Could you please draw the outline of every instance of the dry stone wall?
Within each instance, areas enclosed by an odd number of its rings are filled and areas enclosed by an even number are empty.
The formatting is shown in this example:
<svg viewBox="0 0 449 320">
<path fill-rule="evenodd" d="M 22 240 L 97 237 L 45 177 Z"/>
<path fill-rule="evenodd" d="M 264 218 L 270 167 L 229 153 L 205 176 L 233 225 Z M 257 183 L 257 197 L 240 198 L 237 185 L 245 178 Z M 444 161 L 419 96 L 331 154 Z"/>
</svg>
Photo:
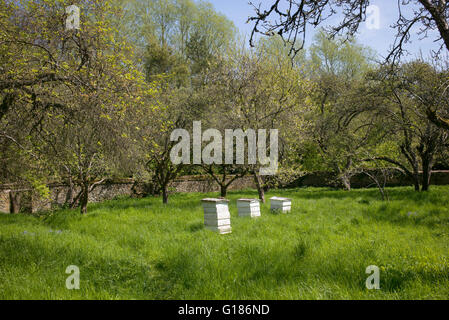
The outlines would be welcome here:
<svg viewBox="0 0 449 320">
<path fill-rule="evenodd" d="M 43 199 L 38 195 L 29 190 L 18 189 L 13 185 L 0 185 L 0 213 L 10 213 L 15 206 L 16 211 L 36 213 L 34 212 L 47 211 L 64 205 L 68 196 L 69 190 L 68 186 L 61 184 L 49 184 L 50 196 L 48 199 Z M 89 194 L 89 202 L 100 202 L 113 199 L 119 197 L 140 197 L 154 193 L 152 187 L 147 185 L 138 183 L 130 179 L 104 183 L 98 186 Z M 171 183 L 170 192 L 188 193 L 193 192 L 207 193 L 208 192 L 219 192 L 219 187 L 214 180 L 206 176 L 195 176 L 193 177 L 182 177 Z M 293 188 L 311 186 L 316 187 L 335 186 L 335 182 L 328 173 L 317 173 L 304 176 L 286 187 Z M 244 189 L 255 188 L 254 180 L 252 176 L 247 176 L 236 180 L 230 187 L 229 190 L 240 190 Z M 449 185 L 449 171 L 435 171 L 432 175 L 432 185 Z M 356 175 L 351 180 L 353 188 L 360 188 L 373 186 L 373 182 L 365 175 Z M 392 177 L 388 182 L 388 186 L 408 186 L 412 184 L 407 177 L 397 174 Z M 19 207 L 12 205 L 11 198 L 17 199 L 19 203 Z M 80 191 L 75 189 L 74 194 Z"/>
<path fill-rule="evenodd" d="M 14 185 L 6 185 L 0 186 L 0 213 L 11 213 L 10 194 L 8 193 L 13 192 L 20 195 L 20 211 L 34 213 L 42 211 L 47 211 L 64 205 L 67 201 L 70 189 L 67 185 L 61 184 L 49 184 L 50 194 L 49 199 L 43 199 L 38 195 L 29 190 L 23 190 L 15 191 Z M 114 199 L 118 197 L 141 197 L 152 193 L 152 187 L 139 183 L 131 179 L 120 181 L 106 182 L 97 186 L 89 195 L 89 202 L 100 202 Z M 172 182 L 170 187 L 171 192 L 187 193 L 192 192 L 199 192 L 203 193 L 210 192 L 219 192 L 219 187 L 210 177 L 183 177 Z M 229 190 L 240 190 L 255 187 L 252 177 L 248 176 L 236 180 L 229 188 Z M 75 195 L 80 191 L 76 187 L 72 193 Z"/>
</svg>

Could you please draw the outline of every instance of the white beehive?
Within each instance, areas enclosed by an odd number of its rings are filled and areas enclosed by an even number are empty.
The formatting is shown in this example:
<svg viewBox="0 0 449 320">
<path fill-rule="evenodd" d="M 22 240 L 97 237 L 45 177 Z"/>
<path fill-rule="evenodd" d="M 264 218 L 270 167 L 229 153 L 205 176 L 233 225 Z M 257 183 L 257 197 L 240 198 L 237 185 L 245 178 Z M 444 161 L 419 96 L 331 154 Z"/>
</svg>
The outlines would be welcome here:
<svg viewBox="0 0 449 320">
<path fill-rule="evenodd" d="M 238 213 L 240 217 L 249 217 L 254 218 L 259 217 L 261 216 L 260 209 L 260 203 L 258 199 L 240 199 L 238 200 L 237 201 Z"/>
<path fill-rule="evenodd" d="M 228 207 L 229 200 L 223 199 L 203 199 L 202 203 L 204 210 L 204 218 L 205 228 L 212 231 L 217 232 L 221 234 L 227 234 L 232 232 L 229 208 Z"/>
<path fill-rule="evenodd" d="M 271 209 L 272 211 L 285 212 L 290 212 L 291 210 L 292 200 L 287 198 L 274 197 L 270 199 L 271 203 Z"/>
</svg>

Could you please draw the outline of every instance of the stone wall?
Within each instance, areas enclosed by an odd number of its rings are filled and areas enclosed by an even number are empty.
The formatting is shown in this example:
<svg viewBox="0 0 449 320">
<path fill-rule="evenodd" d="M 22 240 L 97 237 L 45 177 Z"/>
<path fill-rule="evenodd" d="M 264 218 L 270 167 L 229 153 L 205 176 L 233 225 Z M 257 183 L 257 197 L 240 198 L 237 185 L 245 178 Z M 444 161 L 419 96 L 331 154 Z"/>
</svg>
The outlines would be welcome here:
<svg viewBox="0 0 449 320">
<path fill-rule="evenodd" d="M 219 185 L 211 178 L 207 176 L 197 176 L 195 177 L 183 177 L 174 181 L 169 187 L 173 189 L 177 192 L 185 193 L 194 192 L 206 193 L 209 192 L 219 192 L 220 190 Z M 242 178 L 238 179 L 232 183 L 228 190 L 239 190 L 251 188 L 255 188 L 256 187 L 252 176 L 247 176 Z"/>
<path fill-rule="evenodd" d="M 334 187 L 339 186 L 338 183 L 330 173 L 324 172 L 319 172 L 317 173 L 309 174 L 302 177 L 287 186 L 291 188 L 300 187 Z M 388 180 L 386 186 L 390 187 L 405 186 L 409 186 L 413 185 L 412 181 L 406 176 L 396 170 L 392 170 L 388 175 Z M 374 182 L 365 174 L 361 173 L 351 177 L 351 184 L 352 188 L 360 188 L 375 187 Z M 431 184 L 434 185 L 449 185 L 449 171 L 432 171 Z"/>
<path fill-rule="evenodd" d="M 62 184 L 49 184 L 50 194 L 49 199 L 43 199 L 29 190 L 18 190 L 12 185 L 6 185 L 0 186 L 0 212 L 6 213 L 10 213 L 11 206 L 10 199 L 10 191 L 15 195 L 20 194 L 20 210 L 23 212 L 32 212 L 47 211 L 58 207 L 64 205 L 69 191 L 69 187 Z M 123 196 L 134 197 L 141 197 L 152 193 L 150 187 L 146 185 L 137 183 L 131 179 L 112 182 L 106 182 L 98 186 L 89 194 L 89 202 L 101 202 Z M 196 176 L 194 177 L 182 177 L 174 181 L 170 186 L 170 191 L 183 193 L 196 192 L 204 193 L 209 192 L 219 192 L 219 186 L 213 179 L 207 176 Z M 293 183 L 287 186 L 291 188 L 312 186 L 313 187 L 335 187 L 335 182 L 329 173 L 314 173 L 302 177 Z M 255 188 L 254 180 L 252 176 L 247 176 L 236 180 L 230 187 L 229 190 L 239 190 L 251 188 Z M 365 174 L 360 174 L 355 176 L 351 179 L 352 187 L 356 188 L 373 187 L 373 182 Z M 432 175 L 432 185 L 449 185 L 449 171 L 435 171 Z M 388 182 L 388 186 L 411 186 L 411 181 L 406 177 L 400 174 L 393 174 Z M 75 196 L 79 190 L 74 190 Z"/>
<path fill-rule="evenodd" d="M 49 199 L 43 199 L 38 195 L 29 190 L 21 190 L 14 193 L 20 193 L 20 210 L 23 212 L 30 212 L 34 213 L 42 211 L 47 211 L 61 206 L 65 204 L 70 189 L 67 185 L 61 184 L 49 184 L 50 194 Z M 139 197 L 151 194 L 151 187 L 137 183 L 131 179 L 121 180 L 122 181 L 106 182 L 99 185 L 89 194 L 89 202 L 100 202 L 113 199 L 122 196 L 127 197 Z M 170 186 L 170 191 L 183 193 L 194 192 L 219 192 L 219 187 L 214 180 L 206 176 L 199 176 L 197 177 L 183 177 L 172 182 Z M 9 192 L 15 189 L 13 185 L 4 186 L 0 186 L 0 213 L 10 213 L 10 201 Z M 250 188 L 255 188 L 252 176 L 248 176 L 236 180 L 229 188 L 229 190 L 238 190 Z M 80 191 L 76 188 L 73 193 L 75 195 Z"/>
<path fill-rule="evenodd" d="M 1 190 L 0 188 L 0 213 L 9 213 L 10 211 L 10 190 Z"/>
</svg>

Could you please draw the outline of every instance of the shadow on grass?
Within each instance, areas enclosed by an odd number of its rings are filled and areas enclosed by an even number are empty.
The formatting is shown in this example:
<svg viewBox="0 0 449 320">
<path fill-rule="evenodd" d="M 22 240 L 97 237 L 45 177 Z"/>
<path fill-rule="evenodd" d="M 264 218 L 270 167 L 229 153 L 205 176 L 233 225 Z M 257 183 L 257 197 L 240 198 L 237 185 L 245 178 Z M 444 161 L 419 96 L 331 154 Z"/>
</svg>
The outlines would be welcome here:
<svg viewBox="0 0 449 320">
<path fill-rule="evenodd" d="M 305 272 L 301 266 L 308 252 L 307 244 L 300 241 L 292 248 L 283 249 L 279 247 L 265 248 L 259 245 L 247 244 L 214 253 L 213 257 L 201 249 L 189 247 L 180 248 L 167 255 L 156 263 L 156 269 L 158 273 L 154 280 L 155 291 L 160 294 L 155 299 L 230 299 L 238 297 L 257 297 L 259 293 L 252 290 L 248 290 L 249 284 L 256 284 L 262 291 L 269 287 L 273 289 L 284 284 L 300 281 L 305 276 Z"/>
<path fill-rule="evenodd" d="M 80 268 L 81 282 L 81 291 L 89 291 L 89 297 L 95 299 L 95 293 L 107 292 L 111 297 L 116 296 L 120 297 L 123 291 L 127 291 L 137 298 L 142 298 L 149 293 L 151 280 L 151 270 L 149 265 L 142 264 L 125 257 L 111 257 L 106 255 L 100 250 L 96 250 L 91 247 L 71 247 L 59 242 L 46 246 L 37 238 L 29 236 L 19 236 L 8 239 L 0 239 L 0 250 L 2 254 L 2 263 L 14 268 L 19 273 L 31 274 L 38 272 L 41 282 L 45 283 L 52 288 L 65 288 L 65 280 L 68 275 L 64 272 L 69 265 L 75 265 Z M 41 296 L 33 296 L 32 299 L 39 299 Z"/>
<path fill-rule="evenodd" d="M 411 188 L 404 187 L 391 189 L 387 189 L 390 201 L 380 201 L 379 192 L 375 189 L 361 189 L 350 191 L 351 192 L 341 190 L 337 191 L 329 189 L 297 189 L 283 190 L 283 195 L 298 199 L 311 200 L 317 200 L 331 199 L 340 201 L 348 207 L 354 206 L 354 210 L 359 210 L 365 218 L 372 219 L 378 221 L 387 222 L 398 225 L 421 225 L 433 228 L 439 226 L 449 226 L 449 193 L 447 187 L 436 186 L 429 192 L 416 192 Z"/>
<path fill-rule="evenodd" d="M 188 226 L 188 230 L 193 233 L 195 233 L 204 229 L 204 223 L 202 222 L 195 222 L 197 223 L 193 223 Z"/>
<path fill-rule="evenodd" d="M 377 207 L 369 207 L 363 210 L 362 213 L 365 218 L 372 219 L 376 221 L 387 222 L 394 224 L 403 226 L 408 225 L 420 225 L 432 228 L 440 226 L 449 226 L 449 209 L 444 207 L 432 207 L 428 205 L 418 206 L 413 209 L 414 210 L 405 209 L 403 203 L 384 203 Z"/>
<path fill-rule="evenodd" d="M 368 204 L 372 201 L 377 201 L 381 200 L 380 192 L 376 188 L 368 189 L 353 189 L 352 191 L 348 191 L 326 188 L 302 188 L 300 189 L 293 189 L 281 190 L 278 192 L 285 196 L 289 196 L 304 199 L 308 199 L 319 200 L 325 198 L 340 200 L 353 200 L 361 197 Z M 403 201 L 414 202 L 420 204 L 428 203 L 445 205 L 449 204 L 449 191 L 445 197 L 441 197 L 443 187 L 438 186 L 432 188 L 435 189 L 428 192 L 415 192 L 412 187 L 387 188 L 386 191 L 389 197 L 390 201 Z M 445 190 L 448 191 L 447 186 Z"/>
<path fill-rule="evenodd" d="M 136 209 L 143 208 L 141 209 L 150 208 L 154 206 L 155 198 L 151 197 L 145 198 L 122 198 L 99 203 L 95 203 L 89 204 L 89 212 L 92 213 L 96 211 L 103 210 L 124 210 L 132 208 Z"/>
<path fill-rule="evenodd" d="M 371 265 L 376 265 L 381 266 L 376 255 L 376 248 L 368 245 L 364 245 L 354 248 L 344 248 L 338 253 L 326 255 L 326 260 L 321 264 L 313 264 L 318 267 L 312 271 L 327 283 L 336 283 L 337 287 L 349 289 L 367 293 L 371 290 L 366 289 L 366 280 L 372 274 L 366 274 L 366 268 Z M 424 268 L 410 269 L 413 264 L 412 260 L 410 264 L 394 262 L 386 267 L 381 269 L 380 274 L 380 293 L 384 293 L 407 294 L 407 286 L 415 281 L 431 283 L 446 282 L 449 278 L 447 267 L 437 271 Z M 356 255 L 357 259 L 350 259 Z"/>
</svg>

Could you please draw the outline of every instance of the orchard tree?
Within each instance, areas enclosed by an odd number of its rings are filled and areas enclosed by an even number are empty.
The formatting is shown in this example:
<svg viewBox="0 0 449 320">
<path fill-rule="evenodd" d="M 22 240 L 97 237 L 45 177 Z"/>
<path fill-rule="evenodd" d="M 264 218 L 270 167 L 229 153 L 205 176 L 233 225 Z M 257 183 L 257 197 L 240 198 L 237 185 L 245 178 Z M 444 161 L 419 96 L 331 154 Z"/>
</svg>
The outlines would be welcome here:
<svg viewBox="0 0 449 320">
<path fill-rule="evenodd" d="M 36 154 L 47 161 L 55 175 L 61 175 L 63 171 L 81 191 L 76 198 L 81 207 L 82 213 L 86 213 L 89 194 L 98 178 L 104 178 L 108 172 L 109 160 L 112 155 L 121 151 L 123 144 L 122 139 L 126 137 L 126 119 L 130 108 L 135 108 L 140 105 L 146 96 L 153 93 L 145 84 L 143 75 L 134 68 L 132 60 L 132 48 L 121 38 L 116 38 L 117 32 L 107 23 L 121 14 L 120 7 L 112 6 L 109 1 L 83 1 L 79 3 L 81 15 L 80 29 L 68 30 L 65 25 L 66 19 L 65 9 L 69 2 L 61 0 L 51 1 L 24 1 L 19 6 L 15 3 L 7 3 L 9 22 L 6 32 L 2 33 L 1 50 L 9 50 L 11 57 L 7 56 L 13 63 L 1 66 L 8 72 L 0 81 L 0 87 L 5 97 L 14 95 L 14 110 L 7 110 L 24 114 L 30 109 L 34 117 L 28 138 L 29 153 Z M 8 119 L 8 113 L 3 116 L 3 120 Z"/>
<path fill-rule="evenodd" d="M 445 130 L 449 130 L 449 60 L 438 62 L 433 62 L 432 65 L 421 62 L 416 64 L 417 68 L 411 76 L 407 83 L 406 89 L 419 103 L 420 109 L 425 109 L 428 119 L 437 126 Z M 417 85 L 419 83 L 419 88 Z"/>
<path fill-rule="evenodd" d="M 287 129 L 301 122 L 301 115 L 305 108 L 304 100 L 310 87 L 309 82 L 303 78 L 299 69 L 292 66 L 288 56 L 281 53 L 272 56 L 267 53 L 274 48 L 268 43 L 262 43 L 255 51 L 236 50 L 228 59 L 222 68 L 216 68 L 210 76 L 211 82 L 209 96 L 214 97 L 213 101 L 210 105 L 210 112 L 208 116 L 208 127 L 219 129 L 223 136 L 226 136 L 226 130 L 240 130 L 245 134 L 250 128 L 257 134 L 259 130 L 266 130 L 267 134 L 264 143 L 268 150 L 258 150 L 258 152 L 265 151 L 267 157 L 278 150 L 270 150 L 270 142 L 273 137 L 269 136 L 270 130 L 275 129 L 279 130 L 280 140 L 284 141 L 286 137 L 294 133 Z M 264 182 L 259 172 L 267 164 L 258 157 L 250 162 L 246 153 L 243 163 L 222 165 L 222 169 L 215 172 L 209 166 L 206 171 L 220 184 L 222 191 L 222 197 L 233 180 L 225 179 L 226 172 L 232 171 L 236 172 L 238 177 L 249 172 L 254 176 L 260 199 L 264 201 Z M 250 138 L 247 134 L 244 144 L 248 152 L 250 147 Z M 232 143 L 234 147 L 243 145 L 238 140 L 233 138 Z M 258 143 L 264 138 L 258 135 Z M 278 157 L 269 160 L 279 161 Z M 218 114 L 216 110 L 222 110 Z M 223 159 L 223 163 L 228 162 Z M 217 177 L 222 174 L 221 178 Z"/>
<path fill-rule="evenodd" d="M 172 138 L 172 132 L 177 129 L 186 129 L 189 124 L 189 111 L 187 100 L 190 93 L 189 71 L 185 62 L 175 50 L 167 45 L 160 45 L 154 41 L 147 49 L 144 62 L 147 82 L 158 90 L 149 104 L 150 109 L 135 114 L 135 124 L 140 129 L 136 131 L 136 140 L 139 157 L 142 162 L 140 167 L 145 170 L 151 182 L 162 195 L 163 204 L 167 204 L 169 196 L 169 185 L 181 172 L 184 168 L 183 164 L 176 164 L 172 162 L 171 152 L 176 143 Z"/>
<path fill-rule="evenodd" d="M 384 127 L 392 139 L 396 141 L 397 150 L 402 157 L 394 158 L 379 156 L 375 160 L 382 160 L 397 166 L 403 170 L 413 181 L 416 191 L 429 191 L 432 171 L 436 156 L 448 147 L 449 132 L 437 126 L 427 118 L 426 111 L 429 105 L 424 99 L 430 87 L 435 96 L 436 90 L 435 84 L 442 80 L 441 76 L 430 65 L 420 61 L 415 61 L 398 66 L 392 74 L 389 68 L 382 68 L 370 79 L 371 93 L 364 95 L 367 100 L 373 98 L 377 107 L 373 110 L 384 115 Z M 436 99 L 445 105 L 448 103 L 433 97 L 428 99 Z"/>
<path fill-rule="evenodd" d="M 57 64 L 61 59 L 61 52 L 55 43 L 60 43 L 61 35 L 53 31 L 62 26 L 65 9 L 63 1 L 56 1 L 46 4 L 42 1 L 11 1 L 1 0 L 0 5 L 0 138 L 1 143 L 0 158 L 2 170 L 1 178 L 2 182 L 11 182 L 34 186 L 39 179 L 44 185 L 48 172 L 45 168 L 45 161 L 38 151 L 39 145 L 32 140 L 33 136 L 39 129 L 50 108 L 56 108 L 60 109 L 64 107 L 61 100 L 53 94 L 55 87 L 66 82 L 76 81 Z"/>
<path fill-rule="evenodd" d="M 156 191 L 161 192 L 163 204 L 167 204 L 169 199 L 169 187 L 171 182 L 178 177 L 184 168 L 183 163 L 174 163 L 171 156 L 172 150 L 178 141 L 172 140 L 172 134 L 175 129 L 187 129 L 189 124 L 183 114 L 183 106 L 185 99 L 181 88 L 177 92 L 174 90 L 169 93 L 159 92 L 156 96 L 157 102 L 154 107 L 157 112 L 152 116 L 153 111 L 149 110 L 142 114 L 138 113 L 140 119 L 136 122 L 140 128 L 136 132 L 137 136 L 136 141 L 137 141 L 140 157 L 143 162 L 141 167 L 147 172 L 151 183 L 156 186 Z"/>
<path fill-rule="evenodd" d="M 329 40 L 325 33 L 321 32 L 316 36 L 314 44 L 310 47 L 310 59 L 308 72 L 314 85 L 311 95 L 312 102 L 314 107 L 309 115 L 311 121 L 306 134 L 311 139 L 306 139 L 303 144 L 302 159 L 305 169 L 313 171 L 331 171 L 347 190 L 351 190 L 351 178 L 357 171 L 359 155 L 363 149 L 374 143 L 373 135 L 376 131 L 376 117 L 368 117 L 359 110 L 359 104 L 366 105 L 358 90 L 364 80 L 364 74 L 371 68 L 370 59 L 372 55 L 368 49 L 361 46 L 353 40 L 345 41 L 341 39 Z"/>
</svg>

